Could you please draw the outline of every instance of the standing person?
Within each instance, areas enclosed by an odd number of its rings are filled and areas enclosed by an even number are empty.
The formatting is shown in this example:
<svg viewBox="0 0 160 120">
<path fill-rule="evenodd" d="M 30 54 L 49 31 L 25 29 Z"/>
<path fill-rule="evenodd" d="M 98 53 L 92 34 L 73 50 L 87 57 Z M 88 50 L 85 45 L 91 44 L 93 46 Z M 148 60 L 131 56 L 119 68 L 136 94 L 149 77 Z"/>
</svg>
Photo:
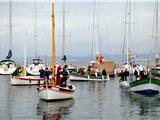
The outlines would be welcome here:
<svg viewBox="0 0 160 120">
<path fill-rule="evenodd" d="M 121 71 L 120 76 L 120 78 L 121 76 L 120 81 L 124 81 L 124 73 L 122 69 Z"/>
<path fill-rule="evenodd" d="M 69 78 L 69 74 L 67 70 L 68 66 L 69 65 L 65 65 L 63 68 L 62 74 L 63 76 L 61 80 L 61 85 L 62 87 L 66 87 L 67 83 L 67 79 Z"/>
<path fill-rule="evenodd" d="M 56 82 L 57 80 L 56 85 L 62 86 L 61 85 L 61 81 L 62 69 L 60 65 L 57 67 L 56 74 Z"/>
<path fill-rule="evenodd" d="M 124 80 L 127 81 L 127 77 L 129 76 L 129 71 L 126 70 L 128 69 L 125 69 L 124 74 Z"/>
<path fill-rule="evenodd" d="M 40 70 L 39 69 L 40 77 L 40 78 L 44 78 L 44 70 L 42 66 Z"/>
<path fill-rule="evenodd" d="M 49 72 L 48 67 L 46 67 L 44 73 L 43 77 L 44 77 L 45 82 L 49 83 Z"/>
</svg>

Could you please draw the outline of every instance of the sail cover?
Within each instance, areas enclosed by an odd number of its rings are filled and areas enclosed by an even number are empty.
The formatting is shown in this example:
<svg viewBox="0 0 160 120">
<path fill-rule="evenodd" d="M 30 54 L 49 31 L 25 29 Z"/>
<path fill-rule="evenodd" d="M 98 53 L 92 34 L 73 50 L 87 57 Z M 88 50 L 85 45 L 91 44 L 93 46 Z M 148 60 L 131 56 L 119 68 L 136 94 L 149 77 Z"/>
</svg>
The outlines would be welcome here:
<svg viewBox="0 0 160 120">
<path fill-rule="evenodd" d="M 67 59 L 66 55 L 65 54 L 61 60 L 66 61 Z"/>
<path fill-rule="evenodd" d="M 6 59 L 10 59 L 12 56 L 12 51 L 10 49 L 8 52 L 8 56 L 7 54 Z"/>
</svg>

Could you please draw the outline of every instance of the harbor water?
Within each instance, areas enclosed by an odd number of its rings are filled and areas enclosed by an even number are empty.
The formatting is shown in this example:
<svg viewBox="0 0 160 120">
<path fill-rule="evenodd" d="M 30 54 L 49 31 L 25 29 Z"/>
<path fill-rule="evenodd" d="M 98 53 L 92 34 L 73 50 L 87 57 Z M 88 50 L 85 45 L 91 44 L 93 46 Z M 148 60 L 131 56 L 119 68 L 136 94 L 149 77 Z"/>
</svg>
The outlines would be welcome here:
<svg viewBox="0 0 160 120">
<path fill-rule="evenodd" d="M 70 82 L 76 86 L 76 93 L 74 99 L 59 101 L 45 102 L 47 101 L 40 100 L 38 93 L 36 89 L 37 86 L 11 86 L 10 83 L 9 76 L 0 76 L 0 83 L 1 81 L 0 88 L 1 88 L 0 93 L 0 120 L 158 120 L 160 117 L 160 95 L 149 97 L 133 93 L 131 93 L 127 90 L 119 87 L 118 78 L 114 78 L 113 80 L 102 82 L 92 82 L 94 81 L 86 82 Z"/>
</svg>

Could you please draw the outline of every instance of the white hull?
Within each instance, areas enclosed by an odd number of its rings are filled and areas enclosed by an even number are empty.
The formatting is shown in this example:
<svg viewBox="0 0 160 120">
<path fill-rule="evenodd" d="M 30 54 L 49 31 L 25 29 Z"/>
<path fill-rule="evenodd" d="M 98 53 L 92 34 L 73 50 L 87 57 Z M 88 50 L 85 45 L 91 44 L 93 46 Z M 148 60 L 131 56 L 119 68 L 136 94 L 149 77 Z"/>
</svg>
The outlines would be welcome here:
<svg viewBox="0 0 160 120">
<path fill-rule="evenodd" d="M 23 77 L 18 77 L 20 78 L 12 77 L 11 78 L 11 82 L 9 82 L 13 85 L 35 85 L 44 84 L 44 80 L 39 77 L 33 76 L 25 76 Z"/>
<path fill-rule="evenodd" d="M 17 67 L 7 68 L 0 67 L 0 74 L 3 75 L 9 75 L 15 72 L 16 68 Z"/>
<path fill-rule="evenodd" d="M 106 81 L 110 80 L 109 77 L 106 79 L 102 79 L 104 78 L 100 79 L 92 79 L 88 77 L 89 78 L 86 78 L 78 76 L 70 75 L 70 78 L 68 78 L 72 81 Z"/>
<path fill-rule="evenodd" d="M 125 88 L 129 88 L 129 82 L 127 81 L 120 81 L 119 83 L 120 87 Z"/>
<path fill-rule="evenodd" d="M 136 92 L 147 90 L 149 90 L 160 91 L 160 86 L 155 84 L 149 83 L 148 84 L 144 84 L 133 87 L 130 88 L 131 91 Z"/>
<path fill-rule="evenodd" d="M 49 101 L 50 100 L 57 100 L 72 99 L 74 96 L 74 92 L 75 88 L 74 85 L 72 90 L 74 91 L 72 92 L 61 91 L 58 87 L 47 88 L 41 89 L 39 91 L 39 95 L 41 99 Z"/>
<path fill-rule="evenodd" d="M 43 67 L 45 66 L 43 64 L 35 65 L 32 64 L 28 66 L 27 69 L 27 74 L 33 75 L 36 76 L 40 75 L 40 74 L 39 70 Z"/>
</svg>

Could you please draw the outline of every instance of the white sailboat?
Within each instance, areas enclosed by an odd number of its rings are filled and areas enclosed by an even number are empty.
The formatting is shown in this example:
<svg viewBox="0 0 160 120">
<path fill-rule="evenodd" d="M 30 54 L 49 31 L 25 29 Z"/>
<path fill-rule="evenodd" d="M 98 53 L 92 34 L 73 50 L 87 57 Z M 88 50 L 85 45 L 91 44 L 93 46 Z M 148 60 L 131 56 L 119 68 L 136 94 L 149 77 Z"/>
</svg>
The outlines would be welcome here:
<svg viewBox="0 0 160 120">
<path fill-rule="evenodd" d="M 41 99 L 48 101 L 53 100 L 57 100 L 70 99 L 74 97 L 75 88 L 76 87 L 72 85 L 68 85 L 65 87 L 56 86 L 55 81 L 55 67 L 54 69 L 55 63 L 55 46 L 54 31 L 55 27 L 54 16 L 54 3 L 52 3 L 52 66 L 53 70 L 52 71 L 52 75 L 51 84 L 47 84 L 47 83 L 46 81 L 46 85 L 38 87 L 39 94 Z"/>
<path fill-rule="evenodd" d="M 31 61 L 27 67 L 27 75 L 39 76 L 40 75 L 39 70 L 43 67 L 45 67 L 45 64 L 44 66 L 43 60 L 38 57 L 37 56 L 37 0 L 35 0 L 35 13 L 34 26 L 35 24 L 34 30 L 34 34 L 35 48 L 35 58 L 31 60 Z"/>
<path fill-rule="evenodd" d="M 12 41 L 13 43 L 12 38 L 12 26 L 13 28 L 12 23 L 12 0 L 10 0 L 10 11 L 9 15 L 10 13 L 9 19 L 10 17 L 9 21 L 10 23 L 9 27 L 10 25 L 9 34 L 9 48 L 8 55 L 7 55 L 5 60 L 0 61 L 0 74 L 3 75 L 9 75 L 13 73 L 16 69 L 16 65 L 15 61 L 11 60 L 12 54 Z"/>
<path fill-rule="evenodd" d="M 40 78 L 40 76 L 27 75 L 26 64 L 26 47 L 24 50 L 24 67 L 23 68 L 17 68 L 17 71 L 16 69 L 15 73 L 12 74 L 10 80 L 11 78 L 10 84 L 15 86 L 16 85 L 39 85 L 44 84 L 44 78 Z M 19 69 L 23 69 L 22 70 L 21 73 Z"/>
</svg>

